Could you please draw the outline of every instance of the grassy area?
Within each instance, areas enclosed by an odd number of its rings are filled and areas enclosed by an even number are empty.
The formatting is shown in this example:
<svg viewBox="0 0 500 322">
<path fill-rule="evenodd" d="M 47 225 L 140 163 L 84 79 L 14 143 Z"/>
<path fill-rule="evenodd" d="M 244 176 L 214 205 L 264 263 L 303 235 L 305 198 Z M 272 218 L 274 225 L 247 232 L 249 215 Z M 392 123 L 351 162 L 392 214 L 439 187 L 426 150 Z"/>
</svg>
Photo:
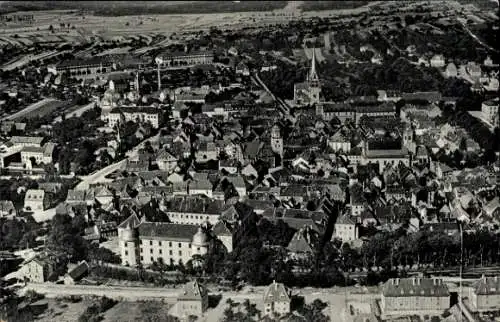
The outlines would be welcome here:
<svg viewBox="0 0 500 322">
<path fill-rule="evenodd" d="M 34 2 L 20 1 L 18 2 L 7 2 L 0 5 L 0 13 L 20 11 L 61 10 L 77 10 L 92 11 L 95 15 L 112 16 L 139 15 L 148 14 L 185 14 L 218 13 L 234 12 L 257 11 L 269 11 L 284 8 L 288 1 L 243 1 L 239 2 L 227 1 L 171 1 L 163 2 L 159 1 L 141 2 L 115 1 L 81 1 L 77 2 L 63 1 L 44 1 Z"/>
<path fill-rule="evenodd" d="M 85 300 L 76 302 L 67 301 L 65 300 L 47 299 L 48 303 L 48 309 L 41 315 L 37 317 L 37 321 L 42 322 L 65 321 L 77 321 L 79 316 L 83 313 L 90 302 Z"/>
<path fill-rule="evenodd" d="M 317 11 L 326 10 L 347 9 L 352 9 L 360 7 L 365 5 L 369 3 L 369 1 L 304 1 L 300 8 L 304 11 Z"/>
</svg>

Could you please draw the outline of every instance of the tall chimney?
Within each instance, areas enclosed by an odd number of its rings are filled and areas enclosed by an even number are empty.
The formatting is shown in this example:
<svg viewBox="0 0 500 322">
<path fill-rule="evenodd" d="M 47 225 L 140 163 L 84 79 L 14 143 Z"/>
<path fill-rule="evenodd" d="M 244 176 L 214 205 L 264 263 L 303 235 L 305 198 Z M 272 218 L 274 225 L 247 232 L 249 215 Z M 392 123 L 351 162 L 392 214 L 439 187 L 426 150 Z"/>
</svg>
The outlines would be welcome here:
<svg viewBox="0 0 500 322">
<path fill-rule="evenodd" d="M 160 67 L 160 63 L 158 62 L 157 66 L 157 70 L 158 86 L 158 91 L 161 91 L 161 80 Z"/>
</svg>

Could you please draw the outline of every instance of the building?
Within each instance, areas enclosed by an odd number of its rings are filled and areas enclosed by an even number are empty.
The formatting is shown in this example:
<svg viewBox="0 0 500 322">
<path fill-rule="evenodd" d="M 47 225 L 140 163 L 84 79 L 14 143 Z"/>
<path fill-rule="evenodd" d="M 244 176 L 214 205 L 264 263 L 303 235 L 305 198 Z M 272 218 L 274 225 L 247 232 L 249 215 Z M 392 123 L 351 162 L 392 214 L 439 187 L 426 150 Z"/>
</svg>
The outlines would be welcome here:
<svg viewBox="0 0 500 322">
<path fill-rule="evenodd" d="M 349 139 L 341 132 L 343 131 L 337 131 L 335 134 L 330 137 L 327 141 L 328 146 L 334 151 L 336 152 L 341 151 L 347 153 L 351 151 L 351 143 Z"/>
<path fill-rule="evenodd" d="M 196 281 L 192 281 L 184 285 L 183 289 L 178 296 L 176 305 L 178 317 L 188 317 L 192 315 L 196 316 L 201 317 L 204 312 L 208 309 L 208 302 L 209 298 L 207 289 Z"/>
<path fill-rule="evenodd" d="M 160 151 L 160 152 L 156 157 L 156 162 L 158 166 L 159 169 L 163 171 L 172 172 L 177 166 L 177 158 L 174 156 L 169 152 L 164 149 Z"/>
<path fill-rule="evenodd" d="M 499 113 L 499 99 L 497 98 L 495 99 L 489 100 L 482 103 L 481 107 L 481 111 L 484 119 L 495 127 L 499 127 L 500 126 Z"/>
<path fill-rule="evenodd" d="M 24 201 L 24 209 L 28 211 L 41 211 L 45 210 L 45 207 L 47 203 L 45 192 L 44 190 L 38 189 L 30 189 L 26 191 L 26 193 Z"/>
<path fill-rule="evenodd" d="M 16 209 L 12 201 L 10 200 L 0 200 L 0 218 L 4 217 L 11 218 L 15 217 L 17 213 Z"/>
<path fill-rule="evenodd" d="M 56 65 L 48 66 L 48 72 L 49 72 L 55 75 L 66 73 L 71 77 L 78 79 L 87 78 L 93 78 L 110 72 L 116 68 L 116 64 L 112 56 L 98 56 L 85 59 L 79 59 L 69 60 L 63 61 Z"/>
<path fill-rule="evenodd" d="M 160 209 L 166 213 L 171 222 L 178 224 L 202 225 L 208 222 L 212 225 L 214 225 L 219 221 L 219 217 L 222 211 L 223 201 L 210 199 L 205 197 L 192 195 L 194 196 L 185 196 L 173 197 L 164 205 L 160 205 Z M 191 189 L 193 185 L 189 184 L 189 189 Z M 208 188 L 212 192 L 212 185 Z"/>
<path fill-rule="evenodd" d="M 271 132 L 271 148 L 273 152 L 283 157 L 284 150 L 283 139 L 281 132 L 281 129 L 278 124 L 276 124 L 272 127 Z"/>
<path fill-rule="evenodd" d="M 42 137 L 21 136 L 20 136 L 13 136 L 10 140 L 11 143 L 15 146 L 22 146 L 24 147 L 28 146 L 37 147 L 41 147 L 44 140 L 44 138 Z"/>
<path fill-rule="evenodd" d="M 434 55 L 430 60 L 430 66 L 433 67 L 439 68 L 444 67 L 446 63 L 445 59 L 443 55 L 437 54 L 438 55 Z"/>
<path fill-rule="evenodd" d="M 320 97 L 321 89 L 320 80 L 316 70 L 315 48 L 312 52 L 311 64 L 311 68 L 308 74 L 305 82 L 294 84 L 294 100 L 295 104 L 300 105 L 315 104 L 320 102 Z"/>
<path fill-rule="evenodd" d="M 154 262 L 162 261 L 167 264 L 174 263 L 172 264 L 186 263 L 191 259 L 193 255 L 200 255 L 205 254 L 208 250 L 208 237 L 201 227 L 193 225 L 158 222 L 150 222 L 142 221 L 135 228 L 130 220 L 125 227 L 120 225 L 119 238 L 119 245 L 123 265 L 127 265 L 134 266 L 139 264 L 150 265 Z"/>
<path fill-rule="evenodd" d="M 164 53 L 157 56 L 155 60 L 156 64 L 160 67 L 169 67 L 186 66 L 202 64 L 212 64 L 214 59 L 214 53 L 211 51 L 203 51 L 189 52 L 185 51 L 185 52 Z"/>
<path fill-rule="evenodd" d="M 284 285 L 285 284 L 273 282 L 264 292 L 264 315 L 285 315 L 291 312 L 291 298 L 290 294 Z"/>
<path fill-rule="evenodd" d="M 499 276 L 489 277 L 482 276 L 475 284 L 473 288 L 470 290 L 469 299 L 473 311 L 485 312 L 486 311 L 495 311 L 500 310 L 500 280 Z"/>
<path fill-rule="evenodd" d="M 445 75 L 447 78 L 456 77 L 458 76 L 458 70 L 456 66 L 453 62 L 450 62 L 446 67 L 445 71 Z"/>
<path fill-rule="evenodd" d="M 359 232 L 358 227 L 355 220 L 353 220 L 350 216 L 345 215 L 338 218 L 335 224 L 333 237 L 342 240 L 343 242 L 347 242 L 355 240 L 359 238 Z"/>
<path fill-rule="evenodd" d="M 366 164 L 373 163 L 378 164 L 379 168 L 379 173 L 382 173 L 387 166 L 398 166 L 399 164 L 403 164 L 408 167 L 410 164 L 410 157 L 407 149 L 404 147 L 397 149 L 370 149 L 367 143 L 363 152 L 362 163 Z"/>
<path fill-rule="evenodd" d="M 56 262 L 48 257 L 35 257 L 26 263 L 23 267 L 23 271 L 25 276 L 29 281 L 37 283 L 43 283 L 49 280 L 56 268 Z"/>
<path fill-rule="evenodd" d="M 75 267 L 68 271 L 64 278 L 64 284 L 71 285 L 72 285 L 81 280 L 89 271 L 89 266 L 87 262 L 86 261 L 82 261 L 77 265 Z"/>
<path fill-rule="evenodd" d="M 415 277 L 413 278 L 403 278 L 405 279 L 395 278 L 391 279 L 384 284 L 382 288 L 382 293 L 380 307 L 383 319 L 390 317 L 417 315 L 440 315 L 450 307 L 450 294 L 448 288 L 442 279 L 430 278 L 423 278 Z"/>
<path fill-rule="evenodd" d="M 28 146 L 23 146 L 21 152 L 20 151 L 21 157 L 21 162 L 26 165 L 30 160 L 34 160 L 37 165 L 41 163 L 46 164 L 51 164 L 53 161 L 53 155 L 56 144 L 48 142 L 43 147 L 27 145 Z"/>
<path fill-rule="evenodd" d="M 137 123 L 148 123 L 155 129 L 159 128 L 163 121 L 162 112 L 161 110 L 153 107 L 144 106 L 146 107 L 121 107 L 113 109 L 107 113 L 103 113 L 101 116 L 101 120 L 107 123 L 107 127 L 113 128 L 119 124 L 122 124 L 131 121 Z"/>
<path fill-rule="evenodd" d="M 305 227 L 298 230 L 294 235 L 287 246 L 287 250 L 290 258 L 298 260 L 302 259 L 311 258 L 313 257 L 319 244 L 320 240 L 320 236 L 318 232 L 313 229 L 309 226 L 305 226 Z"/>
</svg>

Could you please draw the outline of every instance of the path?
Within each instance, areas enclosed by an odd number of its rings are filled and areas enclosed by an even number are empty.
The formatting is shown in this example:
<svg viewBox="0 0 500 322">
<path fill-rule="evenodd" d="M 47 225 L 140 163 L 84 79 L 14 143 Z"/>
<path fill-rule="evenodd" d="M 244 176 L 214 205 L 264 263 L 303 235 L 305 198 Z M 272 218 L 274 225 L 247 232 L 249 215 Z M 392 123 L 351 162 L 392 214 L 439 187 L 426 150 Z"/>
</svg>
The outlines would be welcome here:
<svg viewBox="0 0 500 322">
<path fill-rule="evenodd" d="M 458 19 L 457 17 L 457 19 L 463 27 L 466 32 L 478 43 L 489 50 L 494 52 L 497 53 L 499 52 L 494 48 L 490 46 L 477 37 L 468 27 L 466 23 L 462 19 Z"/>
</svg>

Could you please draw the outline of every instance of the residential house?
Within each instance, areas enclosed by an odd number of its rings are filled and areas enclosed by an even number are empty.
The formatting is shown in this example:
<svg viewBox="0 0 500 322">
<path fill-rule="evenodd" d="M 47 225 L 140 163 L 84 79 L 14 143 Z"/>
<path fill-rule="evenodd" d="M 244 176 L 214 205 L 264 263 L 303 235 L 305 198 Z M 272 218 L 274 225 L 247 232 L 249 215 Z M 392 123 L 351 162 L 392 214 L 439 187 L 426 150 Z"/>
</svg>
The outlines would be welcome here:
<svg viewBox="0 0 500 322">
<path fill-rule="evenodd" d="M 41 211 L 45 210 L 45 209 L 48 204 L 48 198 L 46 198 L 46 195 L 44 190 L 38 189 L 28 189 L 26 192 L 24 202 L 24 208 L 28 211 Z"/>
<path fill-rule="evenodd" d="M 438 55 L 434 55 L 430 60 L 430 63 L 431 67 L 441 68 L 445 66 L 446 62 L 444 56 L 440 54 L 436 54 Z"/>
<path fill-rule="evenodd" d="M 416 277 L 412 278 L 392 278 L 383 285 L 380 306 L 383 320 L 392 317 L 418 315 L 440 315 L 450 307 L 450 294 L 447 286 L 442 279 L 432 278 L 423 278 Z"/>
<path fill-rule="evenodd" d="M 11 200 L 0 200 L 0 218 L 12 218 L 16 216 L 17 214 L 16 208 Z"/>
<path fill-rule="evenodd" d="M 23 267 L 23 271 L 26 278 L 30 281 L 36 283 L 42 283 L 47 282 L 56 269 L 57 264 L 55 260 L 48 257 L 35 257 L 27 262 Z"/>
<path fill-rule="evenodd" d="M 287 246 L 287 250 L 290 258 L 296 260 L 304 259 L 313 257 L 319 245 L 320 240 L 320 236 L 318 232 L 309 226 L 305 226 L 297 231 L 292 238 Z"/>
<path fill-rule="evenodd" d="M 343 134 L 341 130 L 339 130 L 332 136 L 328 139 L 327 143 L 330 148 L 335 152 L 341 151 L 345 153 L 346 153 L 350 152 L 351 148 L 351 143 L 349 139 Z"/>
<path fill-rule="evenodd" d="M 359 232 L 358 227 L 355 220 L 347 215 L 343 215 L 338 218 L 335 224 L 333 237 L 341 240 L 344 242 L 349 242 L 355 240 L 359 238 Z"/>
<path fill-rule="evenodd" d="M 281 315 L 285 315 L 291 312 L 291 295 L 284 285 L 285 284 L 273 282 L 273 283 L 267 287 L 267 288 L 264 292 L 264 299 L 263 297 L 264 305 L 264 314 L 269 316 L 275 315 L 279 316 Z"/>
<path fill-rule="evenodd" d="M 208 308 L 209 302 L 209 298 L 207 289 L 196 280 L 185 284 L 177 298 L 176 309 L 177 307 L 177 316 L 182 318 L 186 318 L 190 316 L 194 316 L 201 317 Z"/>
</svg>

